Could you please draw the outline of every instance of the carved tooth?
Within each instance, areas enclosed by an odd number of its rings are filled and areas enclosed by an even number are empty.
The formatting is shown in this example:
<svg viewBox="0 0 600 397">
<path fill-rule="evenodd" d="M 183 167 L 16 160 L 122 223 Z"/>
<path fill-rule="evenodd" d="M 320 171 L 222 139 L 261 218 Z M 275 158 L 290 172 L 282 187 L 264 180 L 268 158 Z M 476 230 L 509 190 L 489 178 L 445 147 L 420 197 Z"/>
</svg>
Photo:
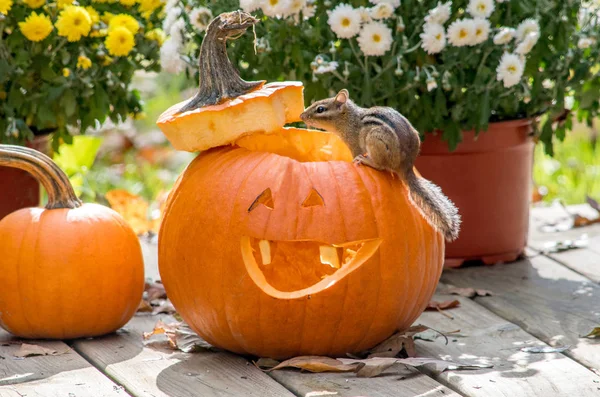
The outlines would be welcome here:
<svg viewBox="0 0 600 397">
<path fill-rule="evenodd" d="M 263 265 L 267 265 L 271 264 L 271 251 L 270 242 L 267 240 L 260 240 L 259 243 L 259 247 L 261 255 Z"/>
<path fill-rule="evenodd" d="M 328 265 L 336 269 L 340 268 L 339 258 L 336 247 L 326 246 L 319 246 L 320 254 L 320 260 L 322 264 Z"/>
</svg>

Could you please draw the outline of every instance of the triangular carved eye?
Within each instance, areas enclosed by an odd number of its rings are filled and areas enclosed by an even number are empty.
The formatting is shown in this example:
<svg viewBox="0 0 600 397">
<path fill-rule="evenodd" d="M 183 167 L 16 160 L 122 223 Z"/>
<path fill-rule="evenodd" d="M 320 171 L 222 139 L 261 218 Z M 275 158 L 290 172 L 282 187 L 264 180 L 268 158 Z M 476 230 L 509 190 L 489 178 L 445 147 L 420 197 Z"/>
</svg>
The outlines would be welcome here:
<svg viewBox="0 0 600 397">
<path fill-rule="evenodd" d="M 274 207 L 274 202 L 272 196 L 271 189 L 267 188 L 258 196 L 256 198 L 253 202 L 248 209 L 248 213 L 254 209 L 260 204 L 261 204 L 268 208 L 272 210 Z"/>
<path fill-rule="evenodd" d="M 326 205 L 324 203 L 323 197 L 320 194 L 316 189 L 312 188 L 309 194 L 306 198 L 302 203 L 302 207 L 322 206 Z"/>
</svg>

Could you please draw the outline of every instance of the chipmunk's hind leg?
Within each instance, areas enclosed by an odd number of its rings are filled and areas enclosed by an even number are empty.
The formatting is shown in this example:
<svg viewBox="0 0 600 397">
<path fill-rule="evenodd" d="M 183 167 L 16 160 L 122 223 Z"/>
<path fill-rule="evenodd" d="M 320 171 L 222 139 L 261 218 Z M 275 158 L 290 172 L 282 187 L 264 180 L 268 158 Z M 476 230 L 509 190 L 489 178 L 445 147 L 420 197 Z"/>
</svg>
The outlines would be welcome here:
<svg viewBox="0 0 600 397">
<path fill-rule="evenodd" d="M 378 170 L 383 170 L 392 171 L 395 170 L 391 161 L 393 157 L 392 151 L 390 149 L 390 143 L 385 141 L 386 136 L 384 135 L 369 133 L 366 138 L 365 143 L 367 154 L 366 161 L 363 160 L 362 163 Z"/>
</svg>

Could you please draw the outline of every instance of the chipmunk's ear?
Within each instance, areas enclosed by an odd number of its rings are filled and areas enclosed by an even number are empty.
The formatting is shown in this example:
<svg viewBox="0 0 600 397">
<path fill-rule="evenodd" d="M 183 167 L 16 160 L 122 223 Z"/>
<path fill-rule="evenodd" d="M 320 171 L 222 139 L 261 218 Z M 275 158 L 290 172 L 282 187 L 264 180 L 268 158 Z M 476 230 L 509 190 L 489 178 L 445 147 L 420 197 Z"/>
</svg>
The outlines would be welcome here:
<svg viewBox="0 0 600 397">
<path fill-rule="evenodd" d="M 346 104 L 349 98 L 349 92 L 345 89 L 343 89 L 339 91 L 335 98 L 335 102 L 339 105 L 343 105 Z"/>
</svg>

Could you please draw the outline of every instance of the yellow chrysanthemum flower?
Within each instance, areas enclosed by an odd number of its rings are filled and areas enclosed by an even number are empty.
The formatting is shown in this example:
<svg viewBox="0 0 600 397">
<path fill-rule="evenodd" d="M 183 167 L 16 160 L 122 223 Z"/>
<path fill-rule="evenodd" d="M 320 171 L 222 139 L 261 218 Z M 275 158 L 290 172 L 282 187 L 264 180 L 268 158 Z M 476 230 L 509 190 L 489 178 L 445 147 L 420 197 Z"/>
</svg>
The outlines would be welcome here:
<svg viewBox="0 0 600 397">
<path fill-rule="evenodd" d="M 74 0 L 57 0 L 57 7 L 60 9 L 64 8 L 73 4 Z"/>
<path fill-rule="evenodd" d="M 12 8 L 13 2 L 12 0 L 0 0 L 0 13 L 7 15 L 11 8 Z"/>
<path fill-rule="evenodd" d="M 106 23 L 104 24 L 109 24 L 110 20 L 115 17 L 115 14 L 108 12 L 104 12 L 100 18 L 102 22 Z"/>
<path fill-rule="evenodd" d="M 166 36 L 163 30 L 159 28 L 148 31 L 145 35 L 145 37 L 150 40 L 156 41 L 159 45 L 163 44 L 166 38 Z"/>
<path fill-rule="evenodd" d="M 135 43 L 134 37 L 131 31 L 125 27 L 121 26 L 116 27 L 109 31 L 108 35 L 105 41 L 105 45 L 109 53 L 114 56 L 125 56 L 129 54 L 133 48 Z"/>
<path fill-rule="evenodd" d="M 33 9 L 36 9 L 40 7 L 46 3 L 46 0 L 23 0 L 24 3 L 28 6 Z"/>
<path fill-rule="evenodd" d="M 78 58 L 77 64 L 77 68 L 83 69 L 84 70 L 89 69 L 92 65 L 92 61 L 87 56 L 81 55 Z"/>
<path fill-rule="evenodd" d="M 20 22 L 19 25 L 20 29 L 23 34 L 28 40 L 36 42 L 40 41 L 44 39 L 50 34 L 53 29 L 52 23 L 49 17 L 41 13 L 36 15 L 36 12 L 32 12 L 25 20 L 24 22 Z"/>
<path fill-rule="evenodd" d="M 69 77 L 71 73 L 70 69 L 67 68 L 63 68 L 62 71 L 63 76 L 66 78 L 68 78 Z"/>
<path fill-rule="evenodd" d="M 91 6 L 89 6 L 85 7 L 86 12 L 87 11 L 90 16 L 92 24 L 93 25 L 99 22 L 100 21 L 100 17 L 97 11 Z"/>
<path fill-rule="evenodd" d="M 137 20 L 133 17 L 129 15 L 125 14 L 120 14 L 115 16 L 109 21 L 108 26 L 109 32 L 114 29 L 118 27 L 123 27 L 130 31 L 132 34 L 136 34 L 139 30 L 140 26 Z"/>
<path fill-rule="evenodd" d="M 162 4 L 161 0 L 140 0 L 139 3 L 139 8 L 140 12 L 145 13 L 151 13 L 158 8 Z"/>
<path fill-rule="evenodd" d="M 108 66 L 113 62 L 113 58 L 108 56 L 106 56 L 104 57 L 103 66 Z"/>
<path fill-rule="evenodd" d="M 87 36 L 91 29 L 92 23 L 90 15 L 83 7 L 77 6 L 67 6 L 61 13 L 55 25 L 58 29 L 58 34 L 67 38 L 69 42 L 74 42 L 80 40 L 82 36 Z"/>
<path fill-rule="evenodd" d="M 91 34 L 90 32 L 90 37 L 96 38 L 99 37 L 104 37 L 108 34 L 108 30 L 106 29 L 99 29 L 97 30 L 92 30 Z"/>
<path fill-rule="evenodd" d="M 126 6 L 133 6 L 136 2 L 136 0 L 119 0 L 120 3 Z"/>
</svg>

